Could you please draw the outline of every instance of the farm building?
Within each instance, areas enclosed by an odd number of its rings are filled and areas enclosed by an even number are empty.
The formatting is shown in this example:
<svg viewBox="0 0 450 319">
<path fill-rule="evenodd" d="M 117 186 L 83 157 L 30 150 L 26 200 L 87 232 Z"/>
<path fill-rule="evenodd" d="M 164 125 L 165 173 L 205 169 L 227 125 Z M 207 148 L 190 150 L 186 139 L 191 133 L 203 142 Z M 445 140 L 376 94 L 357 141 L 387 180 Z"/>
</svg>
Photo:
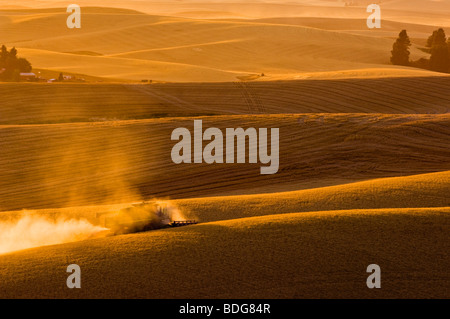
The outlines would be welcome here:
<svg viewBox="0 0 450 319">
<path fill-rule="evenodd" d="M 36 74 L 34 73 L 20 73 L 20 80 L 25 81 L 32 81 L 36 80 Z"/>
</svg>

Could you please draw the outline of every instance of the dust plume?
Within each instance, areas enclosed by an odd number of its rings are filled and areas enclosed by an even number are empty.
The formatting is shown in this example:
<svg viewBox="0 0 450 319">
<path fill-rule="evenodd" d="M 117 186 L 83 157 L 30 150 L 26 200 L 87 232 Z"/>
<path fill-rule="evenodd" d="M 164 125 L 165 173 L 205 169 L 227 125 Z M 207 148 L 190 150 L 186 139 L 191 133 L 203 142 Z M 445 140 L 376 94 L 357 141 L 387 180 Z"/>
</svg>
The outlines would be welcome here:
<svg viewBox="0 0 450 319">
<path fill-rule="evenodd" d="M 86 239 L 98 234 L 106 229 L 92 224 L 86 220 L 82 219 L 69 219 L 62 216 L 55 219 L 42 215 L 36 215 L 31 212 L 25 212 L 20 216 L 12 220 L 4 221 L 0 221 L 0 254 L 29 248 L 78 241 Z"/>
<path fill-rule="evenodd" d="M 167 227 L 174 221 L 185 221 L 186 219 L 183 213 L 179 210 L 177 206 L 169 201 L 153 199 L 155 200 L 146 201 L 139 203 L 135 203 L 119 211 L 108 214 L 104 216 L 103 224 L 115 234 L 121 234 L 138 232 Z"/>
</svg>

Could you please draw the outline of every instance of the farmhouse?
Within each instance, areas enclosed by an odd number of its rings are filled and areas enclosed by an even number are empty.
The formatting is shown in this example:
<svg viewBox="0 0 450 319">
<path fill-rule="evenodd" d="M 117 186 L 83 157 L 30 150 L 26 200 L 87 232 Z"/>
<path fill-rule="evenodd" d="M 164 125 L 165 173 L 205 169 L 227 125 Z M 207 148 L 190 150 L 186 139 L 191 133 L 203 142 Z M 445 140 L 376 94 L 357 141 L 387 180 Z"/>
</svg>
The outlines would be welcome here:
<svg viewBox="0 0 450 319">
<path fill-rule="evenodd" d="M 36 74 L 34 73 L 20 73 L 20 80 L 23 81 L 35 81 L 36 79 Z"/>
</svg>

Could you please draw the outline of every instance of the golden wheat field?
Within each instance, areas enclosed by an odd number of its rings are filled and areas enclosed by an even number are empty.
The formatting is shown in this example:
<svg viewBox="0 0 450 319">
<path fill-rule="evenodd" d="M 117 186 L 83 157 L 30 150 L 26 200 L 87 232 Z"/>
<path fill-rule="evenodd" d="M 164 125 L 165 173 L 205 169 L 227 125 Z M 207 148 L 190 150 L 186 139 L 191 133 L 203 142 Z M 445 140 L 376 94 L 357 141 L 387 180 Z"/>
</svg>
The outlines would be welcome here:
<svg viewBox="0 0 450 319">
<path fill-rule="evenodd" d="M 429 35 L 440 26 L 450 33 L 450 1 L 382 1 L 382 29 L 367 29 L 367 1 L 320 1 L 316 0 L 272 1 L 166 1 L 80 0 L 82 28 L 67 28 L 67 2 L 55 0 L 3 0 L 0 5 L 0 42 L 31 62 L 35 74 L 45 79 L 57 78 L 61 73 L 84 81 L 0 82 L 0 298 L 446 298 L 450 298 L 450 78 L 448 74 L 389 63 L 392 46 L 401 29 L 407 29 L 411 40 L 410 59 L 430 58 L 425 47 Z M 276 174 L 259 174 L 263 163 L 174 163 L 170 153 L 176 143 L 170 136 L 179 127 L 195 132 L 194 120 L 202 120 L 203 129 L 254 128 L 279 129 L 279 165 Z M 134 233 L 112 234 L 107 217 L 140 202 L 154 200 L 165 204 L 178 220 L 195 220 L 199 224 Z M 66 287 L 67 266 L 74 263 L 81 267 L 81 290 Z M 369 289 L 366 283 L 370 263 L 380 265 L 382 289 Z"/>
</svg>

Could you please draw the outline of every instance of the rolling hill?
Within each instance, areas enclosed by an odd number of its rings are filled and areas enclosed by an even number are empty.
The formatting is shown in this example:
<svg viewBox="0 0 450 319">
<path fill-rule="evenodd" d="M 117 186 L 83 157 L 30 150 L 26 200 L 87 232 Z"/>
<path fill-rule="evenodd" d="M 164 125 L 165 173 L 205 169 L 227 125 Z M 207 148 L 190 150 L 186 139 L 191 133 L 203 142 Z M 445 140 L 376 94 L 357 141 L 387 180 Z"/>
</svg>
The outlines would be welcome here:
<svg viewBox="0 0 450 319">
<path fill-rule="evenodd" d="M 189 227 L 98 239 L 60 245 L 37 248 L 2 256 L 0 260 L 1 297 L 7 298 L 238 298 L 448 298 L 449 285 L 448 258 L 444 253 L 449 250 L 448 231 L 450 226 L 449 207 L 436 209 L 368 210 L 322 212 L 267 216 L 208 223 Z M 366 266 L 377 262 L 382 268 L 382 289 L 368 289 L 366 285 Z M 65 285 L 67 276 L 66 268 L 69 263 L 79 264 L 82 272 L 82 289 L 68 289 Z"/>
<path fill-rule="evenodd" d="M 261 164 L 229 164 L 225 165 L 193 164 L 174 165 L 170 157 L 171 150 L 175 142 L 170 141 L 171 132 L 178 127 L 186 127 L 192 130 L 194 118 L 163 118 L 159 119 L 27 125 L 1 125 L 0 132 L 2 137 L 0 183 L 0 210 L 29 208 L 56 207 L 116 203 L 150 197 L 167 196 L 174 198 L 210 196 L 232 192 L 254 193 L 278 190 L 282 191 L 339 184 L 343 182 L 393 176 L 400 176 L 449 170 L 449 115 L 326 114 L 232 115 L 201 117 L 204 128 L 215 127 L 222 129 L 229 127 L 276 127 L 280 129 L 280 166 L 277 174 L 268 176 L 258 174 Z"/>
<path fill-rule="evenodd" d="M 250 76 L 265 74 L 265 79 L 288 80 L 305 73 L 312 78 L 316 72 L 338 72 L 331 77 L 346 77 L 348 70 L 370 69 L 374 76 L 383 76 L 384 69 L 389 69 L 389 76 L 404 75 L 405 71 L 421 76 L 432 75 L 432 72 L 401 67 L 392 67 L 389 60 L 393 39 L 401 29 L 409 27 L 415 38 L 424 39 L 434 30 L 432 26 L 418 23 L 410 24 L 388 20 L 382 35 L 373 30 L 368 30 L 364 19 L 358 18 L 337 19 L 332 16 L 328 18 L 293 18 L 285 17 L 258 19 L 196 19 L 172 16 L 152 15 L 129 9 L 116 9 L 100 7 L 85 7 L 83 11 L 83 25 L 81 29 L 70 29 L 65 26 L 67 15 L 64 8 L 1 10 L 0 17 L 4 34 L 2 41 L 5 45 L 17 47 L 21 55 L 27 57 L 35 68 L 83 74 L 113 80 L 118 79 L 138 81 L 145 79 L 168 82 L 206 82 L 237 81 Z M 424 40 L 418 40 L 419 45 L 411 47 L 411 59 L 415 60 L 428 55 L 419 49 Z M 318 10 L 325 10 L 325 7 L 314 7 Z"/>
</svg>

